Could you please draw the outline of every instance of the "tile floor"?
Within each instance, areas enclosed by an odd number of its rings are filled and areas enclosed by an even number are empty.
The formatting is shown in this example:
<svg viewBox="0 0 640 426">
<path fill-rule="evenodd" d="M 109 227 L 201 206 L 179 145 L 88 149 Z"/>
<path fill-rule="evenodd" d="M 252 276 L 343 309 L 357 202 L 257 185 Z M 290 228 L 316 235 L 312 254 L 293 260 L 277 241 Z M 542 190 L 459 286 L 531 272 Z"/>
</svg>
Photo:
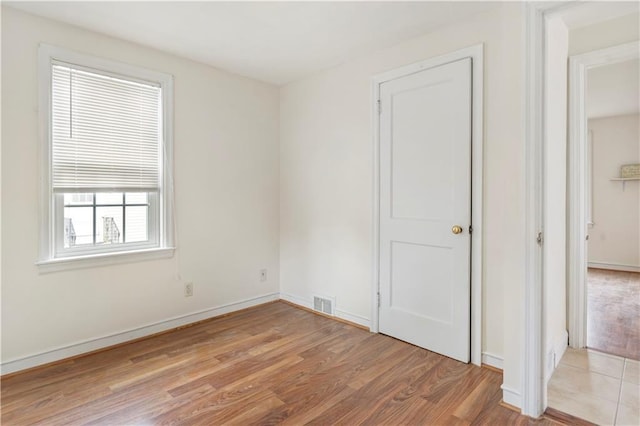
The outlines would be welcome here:
<svg viewBox="0 0 640 426">
<path fill-rule="evenodd" d="M 602 425 L 640 425 L 640 361 L 633 360 L 585 349 L 579 350 L 568 348 L 549 382 L 548 389 L 548 406 L 574 416 Z"/>
</svg>

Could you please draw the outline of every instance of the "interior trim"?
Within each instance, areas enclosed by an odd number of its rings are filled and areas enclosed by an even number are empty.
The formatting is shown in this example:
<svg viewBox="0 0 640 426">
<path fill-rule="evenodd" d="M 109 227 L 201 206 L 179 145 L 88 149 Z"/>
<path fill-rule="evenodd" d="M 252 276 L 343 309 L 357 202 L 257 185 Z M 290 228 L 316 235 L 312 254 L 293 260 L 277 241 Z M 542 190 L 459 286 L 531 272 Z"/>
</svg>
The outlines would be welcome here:
<svg viewBox="0 0 640 426">
<path fill-rule="evenodd" d="M 186 326 L 190 326 L 203 321 L 248 308 L 278 300 L 280 295 L 276 292 L 236 302 L 231 303 L 185 315 L 179 316 L 128 330 L 63 346 L 39 353 L 13 359 L 0 363 L 0 373 L 3 377 L 9 374 L 30 369 L 43 367 L 50 364 L 68 361 L 77 357 L 89 355 L 96 352 L 107 350 L 119 345 L 131 343 L 137 340 L 172 331 Z"/>
</svg>

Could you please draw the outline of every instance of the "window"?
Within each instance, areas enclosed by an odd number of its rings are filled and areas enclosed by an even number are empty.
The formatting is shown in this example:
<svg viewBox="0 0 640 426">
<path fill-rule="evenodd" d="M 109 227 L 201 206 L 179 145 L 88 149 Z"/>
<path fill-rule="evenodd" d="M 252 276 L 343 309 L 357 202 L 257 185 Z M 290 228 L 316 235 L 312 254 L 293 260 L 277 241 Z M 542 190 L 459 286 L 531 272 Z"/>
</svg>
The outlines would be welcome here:
<svg viewBox="0 0 640 426">
<path fill-rule="evenodd" d="M 166 253 L 172 245 L 171 206 L 171 114 L 172 76 L 43 45 L 40 49 L 42 123 L 45 135 L 43 193 L 41 264 L 72 261 L 117 254 Z"/>
</svg>

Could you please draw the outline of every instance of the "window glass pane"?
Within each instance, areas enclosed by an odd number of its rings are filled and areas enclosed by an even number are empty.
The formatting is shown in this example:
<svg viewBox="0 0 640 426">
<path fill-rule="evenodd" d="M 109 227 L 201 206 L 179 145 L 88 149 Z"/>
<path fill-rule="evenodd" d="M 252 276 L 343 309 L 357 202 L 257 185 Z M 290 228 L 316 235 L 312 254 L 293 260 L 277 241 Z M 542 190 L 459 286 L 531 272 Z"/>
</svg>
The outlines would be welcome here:
<svg viewBox="0 0 640 426">
<path fill-rule="evenodd" d="M 100 205 L 105 204 L 123 204 L 123 193 L 96 193 L 96 204 Z"/>
<path fill-rule="evenodd" d="M 124 230 L 123 223 L 123 209 L 119 206 L 114 207 L 96 207 L 96 245 L 121 243 L 123 240 L 123 234 Z"/>
<path fill-rule="evenodd" d="M 126 207 L 126 229 L 125 242 L 139 242 L 148 240 L 148 207 L 144 206 Z"/>
<path fill-rule="evenodd" d="M 64 247 L 68 248 L 81 245 L 93 244 L 93 207 L 64 207 Z"/>
<path fill-rule="evenodd" d="M 148 242 L 150 238 L 149 223 L 150 207 L 151 198 L 147 192 L 122 193 L 106 193 L 68 193 L 62 194 L 65 204 L 64 208 L 63 243 L 65 248 L 71 248 L 79 246 L 104 246 L 112 244 Z M 94 195 L 96 200 L 96 208 L 93 208 Z M 127 205 L 123 205 L 123 195 L 126 200 Z"/>
<path fill-rule="evenodd" d="M 125 194 L 126 198 L 125 199 L 127 204 L 148 204 L 148 193 L 144 192 L 137 192 L 135 193 L 127 193 Z"/>
<path fill-rule="evenodd" d="M 93 193 L 64 193 L 64 205 L 91 205 L 93 202 Z"/>
</svg>

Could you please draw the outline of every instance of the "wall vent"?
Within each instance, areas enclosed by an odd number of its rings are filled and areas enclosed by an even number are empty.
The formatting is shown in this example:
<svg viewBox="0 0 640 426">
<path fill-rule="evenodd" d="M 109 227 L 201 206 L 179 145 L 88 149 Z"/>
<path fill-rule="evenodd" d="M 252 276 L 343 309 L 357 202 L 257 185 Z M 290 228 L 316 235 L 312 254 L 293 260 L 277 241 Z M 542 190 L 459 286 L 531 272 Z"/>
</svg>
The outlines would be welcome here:
<svg viewBox="0 0 640 426">
<path fill-rule="evenodd" d="M 335 316 L 334 308 L 335 310 L 335 298 L 323 296 L 315 295 L 313 297 L 313 309 L 316 311 L 321 312 L 328 315 Z"/>
</svg>

